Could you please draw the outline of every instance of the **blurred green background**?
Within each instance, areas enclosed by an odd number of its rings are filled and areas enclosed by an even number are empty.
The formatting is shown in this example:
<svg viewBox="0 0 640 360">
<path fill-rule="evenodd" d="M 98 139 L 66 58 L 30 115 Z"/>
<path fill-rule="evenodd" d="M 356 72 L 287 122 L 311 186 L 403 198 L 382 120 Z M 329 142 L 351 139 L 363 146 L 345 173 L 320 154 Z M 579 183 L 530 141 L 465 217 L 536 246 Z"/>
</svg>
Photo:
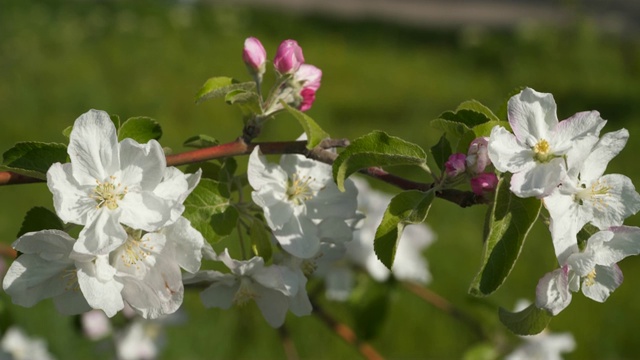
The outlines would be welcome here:
<svg viewBox="0 0 640 360">
<path fill-rule="evenodd" d="M 628 146 L 610 165 L 608 172 L 626 173 L 636 184 L 640 181 L 640 170 L 636 163 L 640 145 L 640 44 L 636 34 L 605 34 L 588 16 L 559 27 L 538 26 L 533 22 L 505 29 L 461 28 L 433 29 L 403 26 L 372 20 L 337 20 L 331 16 L 303 15 L 270 10 L 194 3 L 94 1 L 71 2 L 29 2 L 0 0 L 0 150 L 4 151 L 18 141 L 66 142 L 61 132 L 90 107 L 127 117 L 142 115 L 158 119 L 164 130 L 162 145 L 182 152 L 182 141 L 195 134 L 207 134 L 228 142 L 241 134 L 242 122 L 237 111 L 216 100 L 195 106 L 194 95 L 208 77 L 222 75 L 249 80 L 241 56 L 243 40 L 250 35 L 261 39 L 271 58 L 281 40 L 293 37 L 303 48 L 306 61 L 323 69 L 322 87 L 309 114 L 334 137 L 354 138 L 377 128 L 428 148 L 441 136 L 428 122 L 467 99 L 477 99 L 497 112 L 515 87 L 526 86 L 554 94 L 561 119 L 583 110 L 598 110 L 607 121 L 606 132 L 625 127 L 632 133 Z M 496 344 L 515 340 L 497 321 L 497 305 L 510 309 L 520 297 L 532 300 L 538 279 L 556 266 L 550 238 L 544 226 L 535 227 L 511 276 L 497 293 L 479 302 L 466 294 L 480 261 L 483 206 L 464 210 L 440 201 L 435 203 L 427 220 L 439 238 L 426 252 L 434 280 L 429 287 L 457 306 L 493 324 Z M 186 295 L 187 323 L 167 328 L 169 341 L 162 357 L 170 359 L 239 358 L 283 358 L 285 354 L 277 331 L 270 328 L 255 307 L 232 311 L 204 310 L 196 294 Z M 640 258 L 623 260 L 621 267 L 628 280 L 602 305 L 576 294 L 570 307 L 551 322 L 550 330 L 573 332 L 578 347 L 567 359 L 637 357 L 637 336 L 640 302 L 636 300 L 640 283 Z M 389 358 L 459 358 L 479 340 L 469 328 L 399 287 L 393 293 L 387 319 L 370 343 Z M 85 358 L 109 346 L 78 339 L 76 319 L 58 315 L 48 300 L 31 309 L 17 308 L 2 294 L 4 314 L 22 325 L 29 333 L 45 337 L 53 354 L 62 359 Z M 359 355 L 314 317 L 288 317 L 287 326 L 301 358 L 353 358 Z M 0 238 L 5 244 L 14 241 L 25 212 L 34 205 L 52 207 L 51 197 L 44 183 L 0 188 Z M 290 140 L 302 131 L 293 119 L 283 115 L 268 125 L 259 140 Z M 323 301 L 328 311 L 347 323 L 354 322 L 347 306 Z M 628 225 L 640 225 L 637 216 L 627 220 Z M 112 357 L 103 351 L 97 358 Z"/>
</svg>

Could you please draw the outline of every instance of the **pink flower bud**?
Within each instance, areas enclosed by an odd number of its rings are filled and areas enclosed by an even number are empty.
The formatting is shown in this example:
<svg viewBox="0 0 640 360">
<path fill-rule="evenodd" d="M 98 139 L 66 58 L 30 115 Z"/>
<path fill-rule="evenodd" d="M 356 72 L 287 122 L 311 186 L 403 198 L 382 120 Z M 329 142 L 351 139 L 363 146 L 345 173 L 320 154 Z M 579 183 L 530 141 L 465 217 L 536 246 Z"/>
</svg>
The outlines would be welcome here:
<svg viewBox="0 0 640 360">
<path fill-rule="evenodd" d="M 261 43 L 256 37 L 250 37 L 245 40 L 244 44 L 243 55 L 243 60 L 249 69 L 250 69 L 257 74 L 262 75 L 265 71 L 266 51 Z"/>
<path fill-rule="evenodd" d="M 479 174 L 485 171 L 486 167 L 491 164 L 488 154 L 488 138 L 484 137 L 480 137 L 473 140 L 469 147 L 469 148 L 466 160 L 466 165 L 470 172 L 474 174 Z"/>
<path fill-rule="evenodd" d="M 306 111 L 310 109 L 312 105 L 315 100 L 315 95 L 316 91 L 310 88 L 304 88 L 301 92 L 300 94 L 302 98 L 302 101 L 299 107 L 300 112 L 301 111 Z"/>
<path fill-rule="evenodd" d="M 449 159 L 445 163 L 445 172 L 448 177 L 454 177 L 465 172 L 466 167 L 465 160 L 467 155 L 460 153 L 457 153 L 450 155 Z"/>
<path fill-rule="evenodd" d="M 481 195 L 486 192 L 491 192 L 495 190 L 498 183 L 498 179 L 495 173 L 482 173 L 470 179 L 470 184 L 473 192 L 477 195 Z"/>
<path fill-rule="evenodd" d="M 315 92 L 319 89 L 322 75 L 322 71 L 318 68 L 312 65 L 308 64 L 302 64 L 299 68 L 294 74 L 294 80 L 302 84 L 303 89 L 311 89 Z"/>
<path fill-rule="evenodd" d="M 295 73 L 300 67 L 300 65 L 304 63 L 304 59 L 301 47 L 298 44 L 295 40 L 285 40 L 279 46 L 274 59 L 274 65 L 277 71 L 281 74 Z"/>
</svg>

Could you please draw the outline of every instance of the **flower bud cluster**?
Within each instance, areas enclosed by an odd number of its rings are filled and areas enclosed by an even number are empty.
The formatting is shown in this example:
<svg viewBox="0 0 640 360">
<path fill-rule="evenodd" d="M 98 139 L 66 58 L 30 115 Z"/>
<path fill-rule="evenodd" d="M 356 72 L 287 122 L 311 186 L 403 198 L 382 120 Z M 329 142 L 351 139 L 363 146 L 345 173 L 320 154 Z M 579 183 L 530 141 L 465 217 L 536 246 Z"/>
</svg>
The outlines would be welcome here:
<svg viewBox="0 0 640 360">
<path fill-rule="evenodd" d="M 52 298 L 59 311 L 66 314 L 77 314 L 93 309 L 101 309 L 109 317 L 113 316 L 127 304 L 145 318 L 153 318 L 176 311 L 183 301 L 183 288 L 181 268 L 193 273 L 199 269 L 205 243 L 202 237 L 181 214 L 184 210 L 183 202 L 200 180 L 200 172 L 185 175 L 178 169 L 167 166 L 162 146 L 154 140 L 142 145 L 131 139 L 118 140 L 115 127 L 108 114 L 102 111 L 92 110 L 77 118 L 70 136 L 68 151 L 71 163 L 54 163 L 47 173 L 47 184 L 53 194 L 56 213 L 65 222 L 83 226 L 77 240 L 61 230 L 48 230 L 26 233 L 14 242 L 13 247 L 21 253 L 8 270 L 2 286 L 16 304 L 29 307 L 46 298 Z"/>
<path fill-rule="evenodd" d="M 491 168 L 491 160 L 489 159 L 487 147 L 488 141 L 487 137 L 480 137 L 473 140 L 470 145 L 467 154 L 457 153 L 452 154 L 444 164 L 445 168 L 446 181 L 450 186 L 459 183 L 469 181 L 472 190 L 476 195 L 480 196 L 486 193 L 490 193 L 494 191 L 498 183 L 498 178 Z"/>
<path fill-rule="evenodd" d="M 318 68 L 305 62 L 302 49 L 295 40 L 288 39 L 283 41 L 278 48 L 273 63 L 277 77 L 276 84 L 267 98 L 262 110 L 264 116 L 272 115 L 279 111 L 283 110 L 282 102 L 302 111 L 308 111 L 315 100 L 315 96 L 320 86 L 322 71 Z M 264 74 L 267 54 L 261 42 L 256 37 L 250 37 L 245 40 L 243 52 L 243 59 L 249 71 L 259 88 Z"/>
</svg>

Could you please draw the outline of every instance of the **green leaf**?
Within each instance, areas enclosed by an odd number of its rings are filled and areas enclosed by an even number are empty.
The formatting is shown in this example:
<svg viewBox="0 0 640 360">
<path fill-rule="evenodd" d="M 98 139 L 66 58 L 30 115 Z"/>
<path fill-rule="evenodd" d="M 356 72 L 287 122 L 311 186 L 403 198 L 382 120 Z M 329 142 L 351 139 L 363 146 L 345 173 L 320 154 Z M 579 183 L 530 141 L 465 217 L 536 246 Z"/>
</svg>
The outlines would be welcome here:
<svg viewBox="0 0 640 360">
<path fill-rule="evenodd" d="M 461 137 L 458 143 L 457 147 L 456 152 L 460 153 L 467 154 L 469 149 L 469 146 L 473 140 L 477 137 L 474 131 L 472 130 L 467 130 Z"/>
<path fill-rule="evenodd" d="M 490 121 L 500 122 L 500 120 L 490 109 L 478 101 L 476 100 L 470 100 L 464 102 L 458 106 L 457 111 L 462 110 L 469 110 L 478 113 L 482 114 Z"/>
<path fill-rule="evenodd" d="M 452 153 L 451 146 L 445 135 L 442 135 L 440 139 L 437 144 L 431 147 L 431 154 L 439 169 L 443 172 L 446 170 L 444 165 Z"/>
<path fill-rule="evenodd" d="M 303 128 L 308 140 L 307 149 L 312 149 L 316 147 L 323 139 L 329 138 L 329 134 L 324 131 L 313 119 L 304 113 L 290 106 L 283 102 L 281 102 L 284 107 L 300 124 Z"/>
<path fill-rule="evenodd" d="M 251 224 L 249 231 L 250 238 L 252 251 L 255 256 L 259 256 L 263 258 L 266 263 L 271 259 L 272 254 L 271 237 L 271 233 L 268 231 L 263 222 L 258 219 L 254 219 Z"/>
<path fill-rule="evenodd" d="M 334 162 L 333 167 L 333 177 L 339 189 L 344 192 L 344 180 L 354 173 L 361 169 L 374 166 L 415 165 L 421 166 L 426 164 L 426 155 L 423 149 L 419 146 L 396 137 L 390 136 L 382 131 L 375 131 L 356 139 L 340 153 Z"/>
<path fill-rule="evenodd" d="M 46 173 L 52 164 L 58 162 L 63 163 L 67 161 L 67 150 L 66 145 L 57 143 L 25 142 L 20 142 L 10 149 L 4 152 L 2 165 L 5 170 L 41 179 L 46 179 Z"/>
<path fill-rule="evenodd" d="M 232 233 L 236 228 L 237 223 L 239 218 L 239 214 L 237 209 L 232 206 L 228 206 L 224 212 L 220 213 L 216 213 L 211 216 L 209 223 L 210 227 L 214 230 L 215 235 L 212 239 L 216 241 L 220 241 Z"/>
<path fill-rule="evenodd" d="M 464 124 L 458 122 L 440 118 L 431 121 L 430 123 L 433 128 L 440 130 L 445 133 L 448 139 L 451 143 L 453 147 L 457 148 L 458 143 L 461 137 L 467 132 L 471 130 L 469 127 Z"/>
<path fill-rule="evenodd" d="M 158 140 L 162 135 L 162 130 L 158 122 L 148 117 L 134 117 L 126 120 L 121 126 L 118 132 L 118 139 L 121 141 L 126 138 L 130 138 L 142 144 L 147 142 L 152 139 Z"/>
<path fill-rule="evenodd" d="M 487 237 L 485 238 L 482 265 L 480 270 L 472 283 L 469 291 L 472 295 L 479 296 L 489 295 L 500 287 L 511 271 L 520 253 L 525 240 L 538 217 L 542 204 L 540 200 L 533 198 L 519 198 L 509 191 L 510 181 L 510 176 L 505 176 L 500 181 L 497 187 L 493 204 L 489 209 L 491 213 L 488 223 Z"/>
<path fill-rule="evenodd" d="M 577 236 L 578 244 L 580 251 L 584 250 L 587 244 L 588 239 L 594 234 L 600 230 L 600 229 L 595 226 L 591 224 L 587 223 L 578 233 Z"/>
<path fill-rule="evenodd" d="M 183 146 L 187 147 L 200 148 L 204 148 L 218 145 L 219 141 L 211 136 L 200 134 L 201 135 L 196 135 L 189 138 L 183 143 Z"/>
<path fill-rule="evenodd" d="M 185 208 L 183 216 L 189 220 L 194 228 L 201 232 L 204 237 L 210 242 L 216 242 L 229 233 L 220 233 L 220 228 L 215 226 L 220 219 L 219 217 L 213 218 L 213 215 L 224 213 L 230 205 L 230 195 L 228 191 L 228 185 L 225 183 L 203 178 L 198 185 L 184 202 Z M 212 220 L 215 220 L 216 224 L 212 225 Z"/>
<path fill-rule="evenodd" d="M 423 192 L 416 190 L 409 190 L 397 194 L 390 202 L 385 212 L 382 220 L 376 231 L 374 242 L 374 249 L 378 259 L 390 270 L 393 264 L 398 243 L 404 229 L 407 224 L 415 224 L 423 222 L 426 218 L 430 207 L 435 195 L 434 191 Z"/>
<path fill-rule="evenodd" d="M 226 96 L 230 92 L 236 90 L 252 90 L 256 87 L 254 82 L 243 82 L 241 83 L 234 79 L 229 77 L 214 77 L 209 79 L 208 79 L 196 95 L 196 103 L 200 103 L 203 101 L 214 98 Z"/>
<path fill-rule="evenodd" d="M 44 207 L 33 207 L 26 214 L 21 227 L 17 235 L 19 237 L 29 232 L 51 229 L 64 230 L 63 223 L 55 213 Z"/>
<path fill-rule="evenodd" d="M 465 351 L 462 360 L 493 360 L 498 358 L 498 353 L 495 345 L 489 342 L 483 342 L 474 345 Z"/>
<path fill-rule="evenodd" d="M 478 125 L 473 128 L 473 132 L 475 133 L 475 137 L 486 137 L 490 136 L 492 129 L 496 126 L 501 126 L 505 128 L 509 131 L 512 131 L 509 123 L 505 121 L 490 121 L 485 123 Z"/>
<path fill-rule="evenodd" d="M 499 320 L 511 331 L 517 335 L 534 335 L 543 331 L 547 326 L 553 317 L 552 315 L 545 310 L 538 308 L 533 304 L 519 312 L 513 313 L 502 308 L 499 309 Z"/>
<path fill-rule="evenodd" d="M 517 87 L 508 93 L 505 100 L 500 107 L 497 113 L 498 117 L 501 119 L 508 119 L 508 113 L 507 115 L 508 109 L 507 110 L 508 105 L 508 100 L 512 97 L 518 94 L 523 90 L 526 88 L 523 86 L 519 86 L 521 87 Z"/>
</svg>

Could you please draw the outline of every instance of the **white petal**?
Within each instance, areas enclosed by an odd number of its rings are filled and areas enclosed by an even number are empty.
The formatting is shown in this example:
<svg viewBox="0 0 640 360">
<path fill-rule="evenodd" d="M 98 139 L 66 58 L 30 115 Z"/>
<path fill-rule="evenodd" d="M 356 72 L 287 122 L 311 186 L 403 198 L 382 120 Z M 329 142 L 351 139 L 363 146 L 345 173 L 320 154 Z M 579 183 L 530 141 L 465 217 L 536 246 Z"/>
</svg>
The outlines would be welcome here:
<svg viewBox="0 0 640 360">
<path fill-rule="evenodd" d="M 584 166 L 580 169 L 581 180 L 585 182 L 590 182 L 597 179 L 603 175 L 609 162 L 624 148 L 629 137 L 629 133 L 625 128 L 617 131 L 604 134 L 595 146 L 591 151 L 584 163 Z"/>
<path fill-rule="evenodd" d="M 572 195 L 565 195 L 558 191 L 554 191 L 552 194 L 544 198 L 543 202 L 550 215 L 550 222 L 549 227 L 551 234 L 556 255 L 559 263 L 564 264 L 568 256 L 579 251 L 577 241 L 577 234 L 587 222 L 593 218 L 584 218 L 584 213 L 579 211 L 579 205 L 574 200 Z"/>
<path fill-rule="evenodd" d="M 548 195 L 554 190 L 566 174 L 562 158 L 556 158 L 547 163 L 538 163 L 533 167 L 514 174 L 511 179 L 511 185 L 510 190 L 516 195 L 524 198 L 534 196 L 540 198 Z"/>
<path fill-rule="evenodd" d="M 489 157 L 496 169 L 502 172 L 518 172 L 533 166 L 533 151 L 528 147 L 526 147 L 519 143 L 514 135 L 507 131 L 504 127 L 497 126 L 492 129 L 488 146 L 488 153 Z"/>
<path fill-rule="evenodd" d="M 557 154 L 563 153 L 572 147 L 574 142 L 582 139 L 586 137 L 593 137 L 597 139 L 600 131 L 606 123 L 600 116 L 597 111 L 586 111 L 577 113 L 570 117 L 560 122 L 553 130 L 553 136 L 550 140 L 550 144 L 554 153 Z"/>
<path fill-rule="evenodd" d="M 268 324 L 275 328 L 281 326 L 284 322 L 288 308 L 288 298 L 280 292 L 278 291 L 266 288 L 261 288 L 257 297 L 255 301 Z"/>
<path fill-rule="evenodd" d="M 142 178 L 134 182 L 139 184 L 142 190 L 151 191 L 159 184 L 164 174 L 166 166 L 166 160 L 163 149 L 159 143 L 152 139 L 146 144 L 140 144 L 131 139 L 127 138 L 120 142 L 120 167 L 124 174 L 128 173 L 130 168 L 137 168 L 141 170 Z M 122 182 L 127 185 L 131 184 L 127 178 L 123 178 Z"/>
<path fill-rule="evenodd" d="M 115 127 L 109 116 L 106 112 L 92 109 L 86 113 L 82 114 L 74 123 L 69 142 L 68 151 L 73 167 L 73 174 L 80 184 L 88 185 L 96 180 L 104 181 L 110 176 L 114 174 L 120 167 L 119 162 L 117 136 Z"/>
<path fill-rule="evenodd" d="M 340 301 L 346 301 L 351 293 L 354 283 L 353 272 L 349 269 L 345 267 L 338 267 L 329 271 L 325 277 L 325 288 L 327 298 L 331 300 Z"/>
<path fill-rule="evenodd" d="M 555 316 L 568 306 L 571 301 L 572 296 L 569 290 L 568 281 L 568 274 L 569 268 L 565 266 L 565 267 L 558 269 L 546 274 L 540 279 L 536 288 L 536 307 L 545 309 Z"/>
<path fill-rule="evenodd" d="M 87 218 L 91 212 L 95 211 L 97 202 L 90 197 L 96 185 L 95 180 L 89 185 L 80 185 L 72 175 L 72 165 L 68 163 L 66 164 L 55 163 L 49 169 L 47 173 L 47 184 L 50 191 L 52 192 L 54 205 L 57 214 L 63 221 L 81 225 L 86 224 Z"/>
<path fill-rule="evenodd" d="M 259 146 L 256 146 L 250 155 L 247 173 L 247 177 L 250 184 L 254 190 L 259 190 L 264 186 L 273 183 L 280 183 L 285 184 L 288 180 L 288 176 L 282 168 L 276 164 L 269 163 L 263 155 L 260 155 Z"/>
<path fill-rule="evenodd" d="M 74 244 L 74 251 L 84 254 L 104 255 L 115 249 L 124 243 L 127 239 L 127 235 L 124 229 L 119 222 L 119 210 L 117 209 L 112 211 L 104 207 L 97 210 L 93 215 L 93 217 L 88 219 L 88 223 L 80 233 L 78 241 Z"/>
<path fill-rule="evenodd" d="M 102 279 L 101 273 L 108 272 L 108 270 L 98 269 L 95 263 L 78 263 L 78 281 L 81 290 L 90 306 L 95 309 L 102 309 L 108 317 L 112 317 L 125 306 L 122 297 L 121 292 L 123 288 L 123 284 L 112 278 L 111 280 Z"/>
<path fill-rule="evenodd" d="M 593 283 L 589 282 L 589 278 L 584 280 L 582 286 L 582 291 L 584 295 L 593 300 L 600 302 L 604 302 L 609 296 L 623 281 L 623 275 L 618 266 L 614 264 L 613 266 L 601 266 L 599 265 L 595 267 L 596 275 Z"/>
<path fill-rule="evenodd" d="M 187 219 L 181 217 L 173 224 L 165 229 L 165 234 L 172 247 L 172 251 L 175 261 L 184 269 L 189 272 L 194 273 L 200 269 L 201 262 L 205 240 L 199 231 L 193 228 Z"/>
<path fill-rule="evenodd" d="M 76 240 L 72 238 L 66 233 L 60 230 L 45 230 L 41 231 L 27 233 L 23 235 L 12 244 L 13 248 L 25 254 L 39 254 L 41 258 L 51 261 L 55 260 L 64 262 L 68 260 L 69 255 Z"/>
<path fill-rule="evenodd" d="M 306 259 L 315 256 L 319 250 L 320 246 L 320 239 L 318 238 L 317 227 L 313 222 L 304 216 L 297 217 L 293 216 L 288 222 L 283 225 L 282 229 L 274 230 L 273 234 L 284 250 L 297 257 Z"/>
<path fill-rule="evenodd" d="M 291 203 L 283 199 L 284 189 L 280 190 L 280 189 L 275 190 L 272 188 L 265 187 L 263 190 L 252 192 L 252 200 L 263 209 L 265 218 L 270 228 L 274 230 L 282 228 L 283 225 L 290 220 L 294 212 L 294 205 Z"/>
<path fill-rule="evenodd" d="M 313 179 L 310 185 L 316 191 L 333 181 L 331 166 L 305 157 L 301 155 L 289 154 L 281 155 L 280 161 L 280 165 L 282 168 L 290 177 L 295 173 L 300 178 L 308 178 Z"/>
<path fill-rule="evenodd" d="M 74 269 L 73 262 L 69 261 L 48 261 L 35 254 L 23 254 L 14 261 L 5 274 L 3 281 L 3 288 L 7 294 L 11 296 L 13 303 L 26 307 L 30 307 L 42 300 L 60 295 L 66 291 L 71 279 L 63 276 L 72 276 Z"/>
<path fill-rule="evenodd" d="M 352 182 L 348 180 L 345 183 L 345 192 L 341 192 L 332 181 L 326 184 L 324 188 L 319 191 L 316 196 L 305 203 L 307 216 L 313 219 L 324 219 L 328 217 L 338 217 L 344 219 L 348 219 L 356 217 L 357 203 L 357 190 Z"/>
<path fill-rule="evenodd" d="M 589 251 L 573 253 L 569 256 L 566 262 L 575 273 L 582 277 L 587 276 L 595 268 L 596 264 L 595 258 L 593 252 Z"/>
<path fill-rule="evenodd" d="M 535 145 L 535 141 L 533 144 L 529 143 L 531 138 L 538 140 L 543 139 L 550 140 L 549 131 L 557 125 L 558 121 L 556 113 L 556 105 L 552 94 L 548 93 L 540 93 L 530 88 L 525 88 L 522 92 L 509 99 L 508 104 L 508 114 L 509 122 L 515 135 L 521 143 L 525 143 L 530 146 Z"/>
<path fill-rule="evenodd" d="M 124 198 L 118 202 L 119 208 L 122 212 L 120 222 L 132 228 L 144 230 L 150 232 L 159 230 L 171 219 L 171 210 L 173 203 L 167 200 L 162 199 L 151 192 L 144 191 L 139 193 L 127 193 Z"/>
<path fill-rule="evenodd" d="M 200 295 L 203 305 L 208 308 L 215 307 L 215 308 L 228 309 L 232 306 L 235 295 L 239 288 L 239 283 L 235 282 L 231 285 L 219 282 L 216 282 L 200 293 Z"/>
<path fill-rule="evenodd" d="M 606 239 L 606 241 L 601 242 L 600 246 L 594 250 L 595 254 L 595 260 L 599 265 L 608 266 L 614 265 L 626 257 L 640 254 L 640 228 L 627 226 L 621 226 L 619 227 L 613 227 L 609 229 L 611 231 L 602 231 L 595 234 L 589 239 L 588 247 L 590 247 L 593 238 L 602 233 L 606 234 L 610 232 L 614 235 Z"/>
<path fill-rule="evenodd" d="M 621 225 L 626 218 L 637 213 L 640 209 L 640 196 L 636 191 L 634 186 L 629 178 L 623 175 L 615 174 L 609 174 L 600 178 L 594 186 L 597 191 L 601 189 L 607 193 L 603 194 L 594 194 L 591 199 L 583 199 L 584 207 L 590 207 L 593 214 L 593 218 L 592 223 L 600 229 Z"/>
</svg>

